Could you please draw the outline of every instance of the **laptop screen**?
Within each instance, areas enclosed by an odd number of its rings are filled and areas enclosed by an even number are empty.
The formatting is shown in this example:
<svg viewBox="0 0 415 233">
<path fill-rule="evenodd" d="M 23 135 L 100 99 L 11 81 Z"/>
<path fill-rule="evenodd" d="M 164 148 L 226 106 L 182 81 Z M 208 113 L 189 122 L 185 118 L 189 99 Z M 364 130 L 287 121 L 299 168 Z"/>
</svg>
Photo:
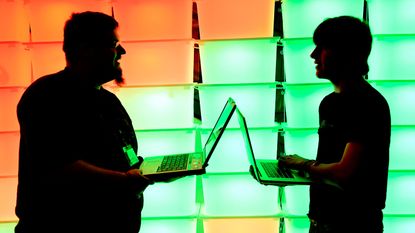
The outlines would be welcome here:
<svg viewBox="0 0 415 233">
<path fill-rule="evenodd" d="M 245 118 L 239 110 L 237 107 L 236 111 L 237 111 L 238 120 L 242 134 L 244 141 L 244 143 L 248 157 L 249 162 L 252 166 L 254 169 L 256 174 L 259 174 L 257 168 L 258 170 L 256 163 L 251 142 L 249 136 L 247 124 Z"/>
<path fill-rule="evenodd" d="M 211 133 L 208 138 L 204 147 L 204 153 L 207 157 L 206 160 L 206 163 L 209 159 L 213 150 L 216 146 L 219 140 L 218 140 L 221 136 L 227 125 L 236 107 L 236 105 L 232 98 L 229 98 L 222 111 Z"/>
</svg>

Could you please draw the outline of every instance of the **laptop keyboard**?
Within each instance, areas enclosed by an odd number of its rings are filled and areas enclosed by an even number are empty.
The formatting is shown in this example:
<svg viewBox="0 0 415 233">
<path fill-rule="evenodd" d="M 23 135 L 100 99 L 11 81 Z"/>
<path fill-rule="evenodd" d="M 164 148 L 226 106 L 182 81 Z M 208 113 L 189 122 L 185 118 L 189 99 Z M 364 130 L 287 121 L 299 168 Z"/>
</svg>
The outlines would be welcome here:
<svg viewBox="0 0 415 233">
<path fill-rule="evenodd" d="M 269 177 L 278 178 L 293 178 L 293 176 L 290 170 L 286 168 L 280 167 L 279 168 L 275 162 L 261 162 L 261 164 Z"/>
<path fill-rule="evenodd" d="M 158 167 L 157 171 L 159 172 L 175 170 L 183 170 L 187 168 L 187 165 L 189 154 L 178 154 L 180 155 L 169 156 L 165 156 L 162 161 L 161 165 Z"/>
</svg>

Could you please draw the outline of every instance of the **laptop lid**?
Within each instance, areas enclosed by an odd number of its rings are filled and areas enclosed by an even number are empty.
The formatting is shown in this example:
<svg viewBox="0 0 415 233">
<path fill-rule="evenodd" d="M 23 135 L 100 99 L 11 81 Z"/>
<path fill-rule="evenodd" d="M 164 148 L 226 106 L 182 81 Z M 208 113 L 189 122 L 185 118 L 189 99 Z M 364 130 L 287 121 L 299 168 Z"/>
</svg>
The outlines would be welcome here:
<svg viewBox="0 0 415 233">
<path fill-rule="evenodd" d="M 238 120 L 242 134 L 243 139 L 246 150 L 248 156 L 248 160 L 250 164 L 253 167 L 254 173 L 258 179 L 260 177 L 259 175 L 259 171 L 257 166 L 254 154 L 248 131 L 246 120 L 238 108 L 236 109 Z"/>
<path fill-rule="evenodd" d="M 208 162 L 212 155 L 214 150 L 218 143 L 235 110 L 236 108 L 236 104 L 234 100 L 230 97 L 229 97 L 225 105 L 222 110 L 220 115 L 215 124 L 205 144 L 203 149 L 203 153 L 206 157 L 205 162 L 204 160 L 203 168 L 206 168 L 208 166 Z"/>
</svg>

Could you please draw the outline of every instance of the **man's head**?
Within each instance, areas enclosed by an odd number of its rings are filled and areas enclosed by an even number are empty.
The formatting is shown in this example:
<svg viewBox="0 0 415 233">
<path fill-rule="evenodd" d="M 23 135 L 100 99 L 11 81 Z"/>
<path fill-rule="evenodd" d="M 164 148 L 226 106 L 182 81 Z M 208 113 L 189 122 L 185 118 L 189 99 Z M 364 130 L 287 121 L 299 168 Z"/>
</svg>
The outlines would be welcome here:
<svg viewBox="0 0 415 233">
<path fill-rule="evenodd" d="M 335 79 L 362 77 L 367 74 L 369 70 L 367 60 L 371 50 L 372 42 L 372 37 L 369 26 L 364 22 L 356 18 L 348 16 L 339 16 L 341 17 L 329 18 L 322 22 L 314 31 L 313 40 L 316 46 L 315 50 L 312 52 L 311 57 L 314 58 L 317 65 L 316 70 L 316 75 L 320 78 L 326 78 L 334 82 L 339 81 Z"/>
<path fill-rule="evenodd" d="M 113 17 L 99 12 L 91 12 L 76 13 L 72 14 L 71 18 L 66 23 L 64 29 L 64 36 L 63 49 L 65 53 L 68 67 L 84 72 L 91 79 L 87 81 L 95 85 L 99 85 L 115 79 L 118 84 L 123 82 L 122 71 L 119 65 L 118 61 L 125 52 L 124 48 L 120 45 L 117 31 L 118 23 Z"/>
</svg>

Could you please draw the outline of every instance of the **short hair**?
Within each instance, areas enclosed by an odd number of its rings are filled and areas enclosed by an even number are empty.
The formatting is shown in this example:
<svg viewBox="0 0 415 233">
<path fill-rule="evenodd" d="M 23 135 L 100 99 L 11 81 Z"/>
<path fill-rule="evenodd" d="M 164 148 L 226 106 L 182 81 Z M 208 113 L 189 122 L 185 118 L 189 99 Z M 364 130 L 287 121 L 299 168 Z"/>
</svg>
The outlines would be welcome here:
<svg viewBox="0 0 415 233">
<path fill-rule="evenodd" d="M 67 61 L 72 62 L 77 58 L 77 53 L 78 49 L 95 45 L 101 41 L 107 35 L 115 30 L 118 26 L 118 22 L 112 17 L 106 14 L 99 12 L 95 12 L 88 11 L 80 13 L 73 13 L 70 18 L 65 24 L 64 31 L 63 50 L 65 53 Z"/>
<path fill-rule="evenodd" d="M 360 75 L 365 75 L 368 73 L 369 69 L 367 62 L 372 46 L 372 37 L 370 29 L 367 23 L 357 18 L 350 16 L 340 16 L 338 17 L 330 18 L 325 20 L 318 26 L 314 32 L 313 39 L 314 43 L 318 46 L 331 49 L 343 57 L 345 61 L 351 63 Z"/>
</svg>

